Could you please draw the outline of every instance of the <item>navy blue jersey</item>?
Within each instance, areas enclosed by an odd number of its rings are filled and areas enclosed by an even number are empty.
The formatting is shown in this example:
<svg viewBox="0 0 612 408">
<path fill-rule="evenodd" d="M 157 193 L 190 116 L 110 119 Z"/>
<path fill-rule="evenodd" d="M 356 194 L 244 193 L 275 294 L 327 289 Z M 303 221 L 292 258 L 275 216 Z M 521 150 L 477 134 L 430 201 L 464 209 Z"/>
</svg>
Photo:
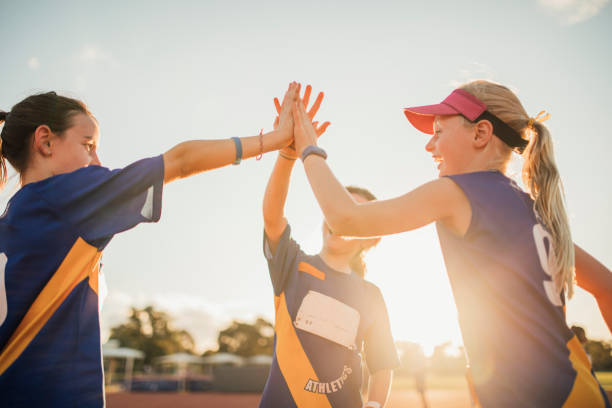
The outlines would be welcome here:
<svg viewBox="0 0 612 408">
<path fill-rule="evenodd" d="M 102 407 L 104 402 L 98 295 L 99 263 L 102 251 L 116 233 L 129 229 L 141 222 L 157 221 L 161 213 L 161 199 L 164 173 L 162 156 L 139 161 L 123 169 L 113 170 L 98 166 L 91 166 L 23 186 L 10 200 L 4 213 L 0 218 L 0 406 L 5 407 Z"/>
<path fill-rule="evenodd" d="M 362 407 L 361 391 L 362 380 L 361 350 L 363 344 L 368 369 L 373 373 L 379 370 L 395 368 L 399 363 L 389 324 L 385 303 L 379 289 L 373 284 L 356 275 L 339 272 L 328 267 L 319 256 L 308 256 L 290 236 L 290 227 L 286 226 L 273 256 L 270 251 L 264 234 L 264 252 L 268 262 L 275 300 L 275 348 L 273 362 L 268 380 L 259 407 L 271 408 Z"/>
<path fill-rule="evenodd" d="M 552 237 L 536 216 L 532 199 L 511 180 L 496 170 L 449 176 L 464 192 L 471 206 L 472 214 L 470 225 L 464 237 L 458 237 L 438 222 L 437 227 L 443 254 L 459 315 L 459 321 L 478 399 L 483 407 L 609 407 L 606 396 L 592 373 L 590 363 L 581 345 L 566 324 L 563 294 L 558 294 L 552 281 Z"/>
</svg>

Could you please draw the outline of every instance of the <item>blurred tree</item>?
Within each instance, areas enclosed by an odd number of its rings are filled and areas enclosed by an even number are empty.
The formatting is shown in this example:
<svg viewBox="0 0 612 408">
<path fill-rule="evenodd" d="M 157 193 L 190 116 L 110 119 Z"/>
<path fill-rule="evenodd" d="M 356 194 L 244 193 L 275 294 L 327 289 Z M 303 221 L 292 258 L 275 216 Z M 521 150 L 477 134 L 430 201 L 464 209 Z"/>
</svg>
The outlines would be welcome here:
<svg viewBox="0 0 612 408">
<path fill-rule="evenodd" d="M 220 332 L 218 338 L 218 352 L 225 352 L 234 354 L 245 357 L 248 357 L 260 354 L 273 355 L 274 339 L 274 329 L 271 323 L 262 318 L 257 318 L 254 324 L 246 323 L 234 320 L 229 327 Z"/>
<path fill-rule="evenodd" d="M 122 347 L 127 347 L 137 349 L 145 353 L 144 364 L 148 365 L 152 363 L 153 359 L 164 355 L 182 352 L 193 353 L 194 345 L 194 341 L 191 335 L 185 330 L 177 330 L 172 328 L 170 318 L 167 313 L 155 309 L 151 306 L 148 306 L 143 309 L 132 307 L 130 316 L 127 322 L 111 329 L 110 339 L 117 339 Z"/>
<path fill-rule="evenodd" d="M 446 342 L 435 347 L 432 355 L 430 359 L 431 367 L 432 372 L 441 375 L 447 375 L 464 374 L 466 370 L 466 360 L 463 347 L 459 347 L 456 353 L 454 353 L 450 350 L 451 342 Z"/>
<path fill-rule="evenodd" d="M 586 335 L 586 331 L 580 326 L 574 325 L 570 328 L 576 336 L 578 340 L 582 345 L 589 356 L 594 370 L 597 371 L 608 371 L 612 370 L 612 342 L 606 342 L 594 340 L 589 340 Z"/>
<path fill-rule="evenodd" d="M 588 340 L 585 345 L 585 348 L 587 352 L 591 357 L 593 369 L 596 371 L 608 371 L 612 370 L 612 343 L 600 341 Z"/>
<path fill-rule="evenodd" d="M 400 356 L 400 366 L 394 370 L 395 375 L 411 376 L 415 374 L 415 372 L 422 371 L 426 371 L 428 363 L 422 347 L 419 344 L 407 341 L 398 341 L 396 344 L 397 349 Z"/>
</svg>

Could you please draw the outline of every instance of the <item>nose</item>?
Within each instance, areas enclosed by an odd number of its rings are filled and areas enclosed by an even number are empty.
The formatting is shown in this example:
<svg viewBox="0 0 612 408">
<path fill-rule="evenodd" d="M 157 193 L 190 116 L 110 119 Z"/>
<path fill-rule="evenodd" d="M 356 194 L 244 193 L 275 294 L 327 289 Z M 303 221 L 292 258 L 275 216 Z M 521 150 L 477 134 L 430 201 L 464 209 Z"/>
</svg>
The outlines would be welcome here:
<svg viewBox="0 0 612 408">
<path fill-rule="evenodd" d="M 435 135 L 430 138 L 425 147 L 425 149 L 426 151 L 431 153 L 433 151 L 435 143 Z"/>
<path fill-rule="evenodd" d="M 92 159 L 90 163 L 92 165 L 96 165 L 101 166 L 101 163 L 97 154 L 97 152 L 93 152 L 92 155 Z"/>
</svg>

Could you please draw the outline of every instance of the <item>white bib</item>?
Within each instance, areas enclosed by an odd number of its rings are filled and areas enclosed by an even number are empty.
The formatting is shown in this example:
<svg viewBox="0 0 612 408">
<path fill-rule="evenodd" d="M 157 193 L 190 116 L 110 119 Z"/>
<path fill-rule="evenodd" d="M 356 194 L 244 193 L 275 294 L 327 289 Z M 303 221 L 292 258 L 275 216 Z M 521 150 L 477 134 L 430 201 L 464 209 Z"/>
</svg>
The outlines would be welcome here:
<svg viewBox="0 0 612 408">
<path fill-rule="evenodd" d="M 360 320 L 360 315 L 358 311 L 347 305 L 333 298 L 315 291 L 310 290 L 304 298 L 299 309 L 294 323 L 295 327 L 324 338 L 353 350 L 357 349 L 355 343 Z"/>
</svg>

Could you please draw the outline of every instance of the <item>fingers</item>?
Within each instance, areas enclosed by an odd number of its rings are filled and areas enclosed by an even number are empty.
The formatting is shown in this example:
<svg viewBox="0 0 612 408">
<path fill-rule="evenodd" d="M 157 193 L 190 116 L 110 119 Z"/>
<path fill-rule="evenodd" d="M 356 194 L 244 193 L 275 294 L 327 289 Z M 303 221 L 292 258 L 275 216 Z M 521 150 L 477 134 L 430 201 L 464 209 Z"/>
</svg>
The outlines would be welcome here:
<svg viewBox="0 0 612 408">
<path fill-rule="evenodd" d="M 331 123 L 329 121 L 325 121 L 319 128 L 315 127 L 317 135 L 317 136 L 321 136 L 327 129 Z"/>
<path fill-rule="evenodd" d="M 275 105 L 278 111 L 279 111 L 279 115 L 283 118 L 287 116 L 292 116 L 289 112 L 294 102 L 299 96 L 299 85 L 295 81 L 289 84 L 289 88 L 285 94 L 282 102 L 280 105 L 280 111 L 277 104 L 277 100 L 275 100 Z"/>
<path fill-rule="evenodd" d="M 296 98 L 299 94 L 299 86 L 300 85 L 295 82 L 290 82 L 289 87 L 284 96 L 281 106 L 287 102 L 291 102 L 296 99 Z"/>
<path fill-rule="evenodd" d="M 308 105 L 308 104 L 312 89 L 312 87 L 311 85 L 307 85 L 305 89 L 305 90 L 303 98 L 303 102 L 305 109 Z"/>
<path fill-rule="evenodd" d="M 317 97 L 312 107 L 308 113 L 308 115 L 311 119 L 315 116 L 319 109 L 322 102 L 324 96 L 324 92 L 320 92 Z"/>
<path fill-rule="evenodd" d="M 299 116 L 298 107 L 298 103 L 296 100 L 293 104 L 293 106 L 292 113 L 294 122 L 296 127 L 299 126 L 301 126 L 301 120 Z"/>
<path fill-rule="evenodd" d="M 281 111 L 281 105 L 279 100 L 275 96 L 274 100 L 274 104 L 277 112 L 279 115 Z"/>
<path fill-rule="evenodd" d="M 300 90 L 301 88 L 301 84 L 294 81 L 293 84 L 293 95 L 294 99 L 298 99 L 299 97 Z"/>
</svg>

